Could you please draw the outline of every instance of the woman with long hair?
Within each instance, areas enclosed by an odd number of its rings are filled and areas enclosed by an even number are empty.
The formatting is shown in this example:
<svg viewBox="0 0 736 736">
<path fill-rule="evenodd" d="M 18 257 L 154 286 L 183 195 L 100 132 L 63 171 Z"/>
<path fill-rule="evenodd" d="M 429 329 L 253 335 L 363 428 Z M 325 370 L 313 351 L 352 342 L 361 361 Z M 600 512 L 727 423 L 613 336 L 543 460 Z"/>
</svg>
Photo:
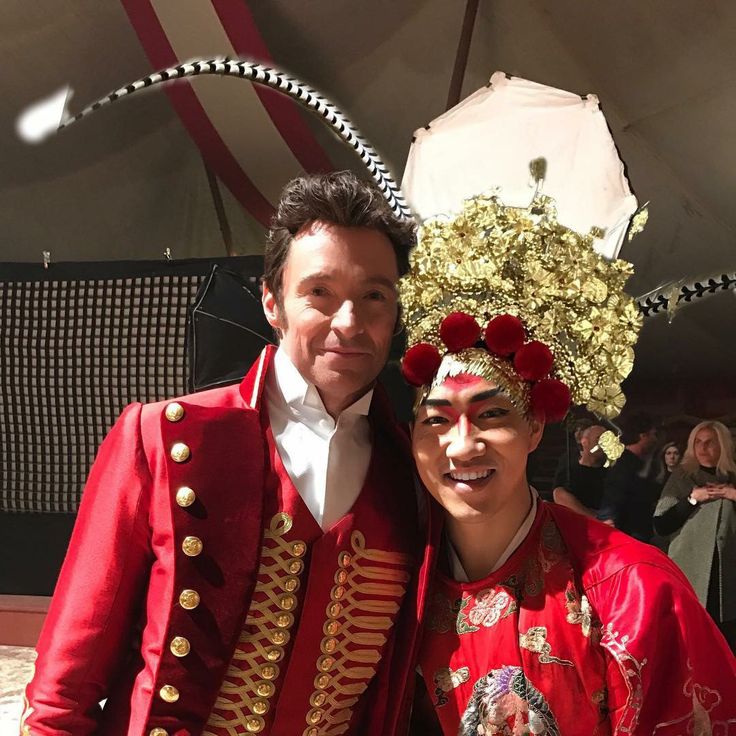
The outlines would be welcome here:
<svg viewBox="0 0 736 736">
<path fill-rule="evenodd" d="M 677 443 L 670 441 L 665 444 L 658 453 L 657 460 L 658 465 L 655 480 L 660 490 L 664 488 L 671 475 L 673 470 L 681 463 L 682 455 Z"/>
<path fill-rule="evenodd" d="M 664 488 L 655 512 L 654 527 L 660 535 L 673 535 L 669 548 L 669 555 L 685 573 L 699 598 L 718 625 L 732 649 L 736 652 L 736 577 L 732 573 L 736 560 L 736 466 L 733 440 L 727 427 L 718 421 L 703 421 L 694 427 L 690 434 L 682 462 L 672 473 Z"/>
</svg>

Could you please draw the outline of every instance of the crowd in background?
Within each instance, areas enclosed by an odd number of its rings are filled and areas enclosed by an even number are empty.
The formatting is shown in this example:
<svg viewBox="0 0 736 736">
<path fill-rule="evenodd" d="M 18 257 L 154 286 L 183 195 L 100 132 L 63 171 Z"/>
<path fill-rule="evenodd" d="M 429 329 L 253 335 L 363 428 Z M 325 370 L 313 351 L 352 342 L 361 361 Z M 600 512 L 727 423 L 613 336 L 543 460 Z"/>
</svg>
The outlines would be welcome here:
<svg viewBox="0 0 736 736">
<path fill-rule="evenodd" d="M 553 484 L 552 498 L 554 502 L 604 522 L 642 541 L 658 545 L 681 568 L 701 601 L 718 625 L 732 649 L 736 653 L 736 467 L 732 435 L 725 425 L 717 421 L 702 421 L 692 429 L 684 449 L 658 431 L 657 422 L 647 414 L 632 414 L 620 423 L 625 451 L 609 468 L 598 440 L 607 428 L 584 419 L 575 423 L 568 449 L 559 460 Z"/>
</svg>

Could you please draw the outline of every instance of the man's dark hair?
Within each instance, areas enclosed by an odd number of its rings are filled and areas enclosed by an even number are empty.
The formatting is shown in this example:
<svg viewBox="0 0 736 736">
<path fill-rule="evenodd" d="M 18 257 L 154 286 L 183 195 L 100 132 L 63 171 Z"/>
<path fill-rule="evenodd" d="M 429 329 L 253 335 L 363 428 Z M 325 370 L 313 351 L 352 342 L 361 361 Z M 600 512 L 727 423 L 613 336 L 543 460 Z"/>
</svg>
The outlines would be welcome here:
<svg viewBox="0 0 736 736">
<path fill-rule="evenodd" d="M 263 281 L 275 295 L 277 302 L 281 303 L 281 296 L 283 271 L 293 238 L 304 227 L 315 221 L 324 221 L 338 226 L 371 228 L 384 233 L 392 243 L 400 276 L 405 274 L 409 267 L 409 252 L 416 241 L 416 226 L 412 220 L 400 219 L 394 214 L 385 198 L 375 185 L 363 181 L 349 171 L 299 176 L 288 183 L 282 192 L 277 211 L 272 220 L 266 244 Z"/>
<path fill-rule="evenodd" d="M 640 440 L 640 435 L 648 432 L 652 429 L 656 428 L 656 423 L 652 417 L 646 413 L 641 412 L 633 414 L 621 419 L 620 426 L 622 431 L 621 442 L 626 446 L 635 444 Z"/>
</svg>

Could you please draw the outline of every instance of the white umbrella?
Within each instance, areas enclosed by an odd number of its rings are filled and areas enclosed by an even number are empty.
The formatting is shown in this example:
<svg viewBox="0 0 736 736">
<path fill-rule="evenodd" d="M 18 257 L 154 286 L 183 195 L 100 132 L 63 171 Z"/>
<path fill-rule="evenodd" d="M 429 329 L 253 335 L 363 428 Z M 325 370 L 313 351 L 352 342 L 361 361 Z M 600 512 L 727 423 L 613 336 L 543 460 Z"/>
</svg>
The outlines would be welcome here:
<svg viewBox="0 0 736 736">
<path fill-rule="evenodd" d="M 488 84 L 417 132 L 409 153 L 402 188 L 405 196 L 420 221 L 439 215 L 452 216 L 460 210 L 464 199 L 495 190 L 505 206 L 528 207 L 535 193 L 536 183 L 530 172 L 530 161 L 540 158 L 546 159 L 546 175 L 541 192 L 555 199 L 559 223 L 585 235 L 595 227 L 604 231 L 603 237 L 595 241 L 595 250 L 608 258 L 615 258 L 619 252 L 629 221 L 637 208 L 637 201 L 630 188 L 623 166 L 595 94 L 586 97 L 496 72 Z"/>
</svg>

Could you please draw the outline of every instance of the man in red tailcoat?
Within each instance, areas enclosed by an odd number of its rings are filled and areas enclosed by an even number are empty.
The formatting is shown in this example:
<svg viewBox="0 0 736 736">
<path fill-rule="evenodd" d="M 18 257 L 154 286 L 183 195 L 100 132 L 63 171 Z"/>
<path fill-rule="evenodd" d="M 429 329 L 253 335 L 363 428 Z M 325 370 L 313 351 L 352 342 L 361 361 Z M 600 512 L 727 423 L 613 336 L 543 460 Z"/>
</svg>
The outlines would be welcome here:
<svg viewBox="0 0 736 736">
<path fill-rule="evenodd" d="M 148 405 L 134 404 L 126 409 L 105 440 L 90 473 L 70 546 L 39 643 L 35 676 L 28 687 L 22 734 L 39 736 L 187 736 L 379 734 L 398 732 L 415 635 L 416 612 L 400 607 L 404 598 L 413 600 L 418 543 L 416 506 L 407 447 L 376 378 L 386 361 L 398 314 L 395 286 L 414 238 L 412 226 L 395 218 L 380 193 L 346 172 L 295 179 L 285 190 L 268 240 L 263 291 L 263 308 L 281 343 L 264 351 L 241 384 Z"/>
</svg>

